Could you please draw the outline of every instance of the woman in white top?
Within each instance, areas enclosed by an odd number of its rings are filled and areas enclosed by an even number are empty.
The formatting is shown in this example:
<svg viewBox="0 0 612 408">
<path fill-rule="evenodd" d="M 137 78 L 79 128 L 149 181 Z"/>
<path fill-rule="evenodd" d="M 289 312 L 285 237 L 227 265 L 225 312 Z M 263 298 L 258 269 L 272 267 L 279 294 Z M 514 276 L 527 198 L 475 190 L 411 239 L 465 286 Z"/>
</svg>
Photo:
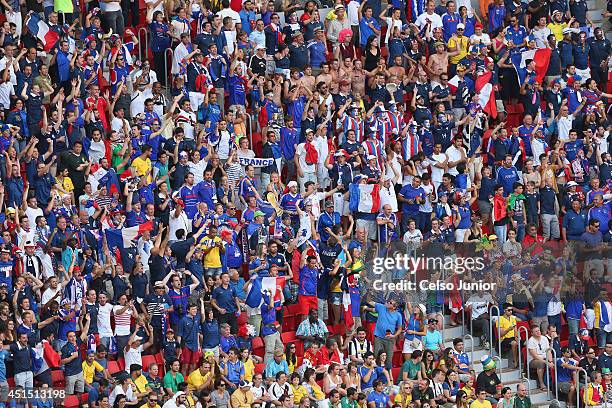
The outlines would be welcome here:
<svg viewBox="0 0 612 408">
<path fill-rule="evenodd" d="M 356 363 L 352 362 L 347 365 L 347 373 L 344 378 L 343 381 L 346 386 L 345 389 L 351 388 L 355 388 L 359 393 L 361 390 L 361 377 L 358 371 L 358 367 Z"/>
<path fill-rule="evenodd" d="M 333 390 L 337 388 L 341 396 L 346 396 L 346 390 L 340 387 L 342 384 L 342 379 L 340 375 L 340 365 L 335 363 L 331 363 L 324 378 L 323 390 L 327 396 Z"/>
</svg>

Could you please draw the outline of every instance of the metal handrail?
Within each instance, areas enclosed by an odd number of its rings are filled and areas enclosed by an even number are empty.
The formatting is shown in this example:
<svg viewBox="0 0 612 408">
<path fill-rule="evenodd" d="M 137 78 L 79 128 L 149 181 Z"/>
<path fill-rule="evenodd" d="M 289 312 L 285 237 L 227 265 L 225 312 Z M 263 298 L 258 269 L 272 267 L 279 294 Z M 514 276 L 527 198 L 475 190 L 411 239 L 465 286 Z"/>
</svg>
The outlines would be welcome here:
<svg viewBox="0 0 612 408">
<path fill-rule="evenodd" d="M 576 392 L 576 408 L 580 408 L 580 373 L 584 371 L 585 379 L 585 386 L 588 387 L 589 377 L 587 371 L 583 368 L 579 367 L 577 371 Z M 587 408 L 588 405 L 586 399 L 587 398 L 585 395 L 585 408 Z"/>
<path fill-rule="evenodd" d="M 463 303 L 463 298 L 462 301 L 462 325 L 461 323 L 462 331 L 462 336 L 464 336 L 466 335 L 465 330 L 465 306 Z M 473 342 L 473 339 L 472 340 Z"/>
<path fill-rule="evenodd" d="M 524 330 L 526 334 L 526 338 L 525 342 L 526 344 L 529 338 L 529 333 L 526 327 L 522 326 L 519 326 L 518 329 L 518 354 L 517 352 L 518 357 L 519 375 L 522 376 L 522 357 L 521 353 L 522 349 L 521 344 L 521 329 L 523 329 Z M 530 372 L 529 365 L 530 364 L 526 363 L 526 370 L 528 386 L 527 387 L 528 393 L 530 396 L 530 385 L 529 387 L 530 379 Z"/>
<path fill-rule="evenodd" d="M 443 334 L 445 330 L 445 301 L 446 299 L 444 295 L 443 294 L 443 299 L 441 315 L 442 316 L 441 321 L 442 325 L 441 326 L 441 330 Z M 445 268 L 441 268 L 441 274 L 442 282 L 445 282 Z"/>
<path fill-rule="evenodd" d="M 141 27 L 137 32 L 137 36 L 139 44 L 139 58 L 141 62 L 144 60 L 143 55 L 143 53 L 146 58 L 148 55 L 148 39 L 149 39 L 147 30 L 145 27 Z M 141 35 L 144 31 L 144 42 Z"/>
<path fill-rule="evenodd" d="M 497 374 L 498 369 L 499 367 L 499 374 L 498 376 L 501 383 L 503 383 L 502 376 L 502 370 L 501 366 L 502 364 L 502 360 L 500 356 L 491 356 L 492 361 L 498 360 L 499 362 L 498 366 L 497 364 L 495 370 Z"/>
<path fill-rule="evenodd" d="M 493 331 L 494 317 L 493 313 L 492 313 L 494 309 L 497 310 L 497 330 L 498 334 L 499 352 L 500 358 L 502 354 L 501 351 L 501 331 L 499 323 L 499 319 L 501 318 L 501 312 L 499 306 L 493 305 L 490 309 L 489 313 L 490 315 L 489 324 L 490 328 L 489 332 L 490 332 L 490 342 L 489 351 L 491 355 L 493 351 L 493 338 L 494 340 Z"/>
<path fill-rule="evenodd" d="M 555 398 L 557 401 L 559 400 L 558 391 L 559 390 L 558 383 L 557 358 L 557 355 L 555 350 L 553 349 L 555 348 L 550 347 L 547 351 L 547 354 L 550 350 L 552 354 L 553 363 L 554 367 L 553 366 L 554 372 L 554 383 L 553 383 L 555 387 Z M 548 394 L 549 400 L 552 395 L 552 391 L 550 386 L 550 382 L 551 378 L 550 379 L 550 374 L 548 374 Z"/>
<path fill-rule="evenodd" d="M 469 339 L 471 343 L 471 348 L 470 361 L 472 365 L 474 362 L 474 339 L 472 335 L 470 334 L 465 334 L 464 336 L 463 334 L 464 344 L 465 342 L 465 340 Z M 465 345 L 464 346 L 464 351 L 465 349 Z"/>
<path fill-rule="evenodd" d="M 253 136 L 252 138 L 253 132 L 253 128 L 254 124 L 253 123 L 253 119 L 252 115 L 246 112 L 244 112 L 244 113 L 248 119 L 248 125 L 249 125 L 247 129 L 248 130 L 249 144 L 250 148 L 253 149 Z"/>
<path fill-rule="evenodd" d="M 168 79 L 171 74 L 171 68 L 169 71 L 168 66 L 168 60 L 173 61 L 174 53 L 173 49 L 171 48 L 167 48 L 164 52 L 164 66 L 165 70 L 164 81 L 164 85 L 167 89 L 168 87 Z M 169 54 L 167 53 L 170 52 Z"/>
</svg>

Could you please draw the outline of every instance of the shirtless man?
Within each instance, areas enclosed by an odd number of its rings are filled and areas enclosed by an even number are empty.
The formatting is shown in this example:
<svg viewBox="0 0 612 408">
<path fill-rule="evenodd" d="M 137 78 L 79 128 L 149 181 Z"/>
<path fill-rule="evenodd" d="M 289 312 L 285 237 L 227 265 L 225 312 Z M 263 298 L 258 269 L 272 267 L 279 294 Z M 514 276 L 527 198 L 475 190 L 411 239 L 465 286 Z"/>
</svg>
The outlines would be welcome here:
<svg viewBox="0 0 612 408">
<path fill-rule="evenodd" d="M 405 78 L 406 73 L 405 69 L 403 65 L 403 57 L 400 55 L 398 55 L 394 57 L 393 64 L 388 70 L 391 76 L 395 76 L 395 77 L 399 78 L 400 82 Z"/>
<path fill-rule="evenodd" d="M 331 73 L 331 66 L 329 62 L 324 62 L 322 65 L 321 69 L 322 69 L 321 73 L 316 77 L 316 83 L 318 84 L 322 82 L 328 85 L 329 87 L 331 84 L 333 79 L 333 75 Z"/>
<path fill-rule="evenodd" d="M 331 62 L 330 71 L 332 78 L 330 85 L 331 85 L 331 93 L 337 93 L 338 91 L 339 84 L 340 80 L 341 80 L 339 71 L 340 69 L 340 63 L 337 59 L 333 59 Z"/>
<path fill-rule="evenodd" d="M 357 59 L 353 61 L 353 68 L 351 80 L 352 84 L 352 89 L 354 94 L 358 93 L 362 95 L 365 93 L 365 86 L 366 74 L 363 69 L 363 65 L 361 60 Z"/>
<path fill-rule="evenodd" d="M 340 80 L 344 80 L 351 81 L 351 77 L 353 72 L 353 62 L 351 58 L 349 57 L 345 57 L 343 61 L 342 65 L 339 70 L 339 78 Z"/>
<path fill-rule="evenodd" d="M 314 76 L 313 75 L 312 67 L 310 66 L 306 66 L 304 70 L 304 74 L 300 80 L 300 81 L 304 87 L 312 92 L 315 88 L 316 80 Z"/>
<path fill-rule="evenodd" d="M 446 46 L 443 42 L 439 42 L 435 44 L 436 53 L 430 56 L 427 66 L 429 70 L 431 77 L 432 82 L 436 82 L 436 84 L 440 84 L 440 74 L 448 72 L 448 53 L 446 50 Z"/>
</svg>

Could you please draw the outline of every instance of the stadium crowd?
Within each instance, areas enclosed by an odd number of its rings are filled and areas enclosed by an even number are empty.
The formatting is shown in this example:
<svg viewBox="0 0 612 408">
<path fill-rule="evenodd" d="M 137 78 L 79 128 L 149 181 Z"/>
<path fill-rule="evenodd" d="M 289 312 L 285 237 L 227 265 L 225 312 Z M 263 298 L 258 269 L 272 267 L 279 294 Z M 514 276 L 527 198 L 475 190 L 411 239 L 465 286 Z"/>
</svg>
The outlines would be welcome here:
<svg viewBox="0 0 612 408">
<path fill-rule="evenodd" d="M 144 0 L 0 0 L 0 341 L 0 407 L 40 407 L 395 408 L 531 408 L 530 394 L 559 391 L 567 407 L 612 405 L 612 250 L 612 148 L 610 144 L 609 21 L 598 27 L 590 19 L 588 0 L 481 0 L 475 3 L 465 0 L 349 0 Z M 395 293 L 374 290 L 373 259 L 400 254 L 429 258 L 481 257 L 484 268 L 419 270 L 413 278 L 448 283 L 483 282 L 495 285 L 493 291 L 448 289 Z M 477 360 L 466 350 L 463 336 L 449 336 L 447 329 L 462 326 L 487 353 Z M 536 381 L 500 381 L 501 371 L 521 366 Z M 386 282 L 404 280 L 406 271 L 394 269 L 384 274 Z M 602 16 L 612 22 L 612 1 Z"/>
</svg>

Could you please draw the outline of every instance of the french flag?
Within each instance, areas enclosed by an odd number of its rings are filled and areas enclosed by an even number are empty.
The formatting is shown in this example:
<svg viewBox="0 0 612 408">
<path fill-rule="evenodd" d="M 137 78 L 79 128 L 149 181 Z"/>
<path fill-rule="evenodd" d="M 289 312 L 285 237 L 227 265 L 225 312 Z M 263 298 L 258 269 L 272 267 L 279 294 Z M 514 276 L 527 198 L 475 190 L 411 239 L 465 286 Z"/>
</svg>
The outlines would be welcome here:
<svg viewBox="0 0 612 408">
<path fill-rule="evenodd" d="M 548 68 L 550 62 L 551 52 L 552 52 L 550 48 L 542 48 L 540 49 L 528 50 L 512 56 L 511 61 L 517 73 L 518 83 L 519 81 L 519 88 L 525 81 L 527 73 L 526 68 L 527 65 L 526 60 L 533 60 L 535 63 L 536 80 L 541 84 Z"/>
<path fill-rule="evenodd" d="M 350 195 L 349 206 L 350 210 L 354 212 L 373 213 L 377 213 L 380 208 L 380 184 L 356 184 L 354 183 L 349 186 L 349 197 Z"/>
<path fill-rule="evenodd" d="M 125 270 L 130 271 L 135 263 L 137 253 L 136 248 L 136 240 L 143 232 L 153 230 L 153 224 L 150 220 L 146 222 L 133 227 L 118 229 L 110 228 L 104 230 L 109 250 L 114 254 L 117 261 L 122 265 Z"/>
<path fill-rule="evenodd" d="M 105 230 L 107 242 L 109 249 L 116 248 L 128 248 L 136 246 L 136 239 L 144 232 L 153 230 L 153 225 L 152 221 L 148 221 L 137 226 L 119 229 L 107 229 Z"/>
<path fill-rule="evenodd" d="M 26 24 L 28 30 L 32 35 L 40 40 L 43 45 L 46 52 L 49 52 L 57 43 L 60 37 L 58 33 L 50 29 L 47 23 L 42 20 L 37 13 L 31 13 L 28 17 Z"/>
<path fill-rule="evenodd" d="M 283 288 L 285 284 L 285 277 L 258 277 L 251 281 L 245 302 L 250 308 L 257 308 L 261 306 L 264 294 L 264 292 L 269 292 L 274 300 L 275 307 L 277 308 L 281 306 L 281 291 L 277 291 L 277 287 Z"/>
<path fill-rule="evenodd" d="M 497 111 L 494 91 L 492 83 L 491 84 L 492 72 L 490 71 L 486 71 L 478 75 L 476 79 L 475 86 L 476 91 L 479 96 L 479 103 L 483 109 L 483 111 L 495 119 L 497 116 Z"/>
<path fill-rule="evenodd" d="M 351 296 L 349 292 L 343 292 L 342 302 L 343 308 L 343 316 L 346 327 L 349 331 L 353 328 L 354 322 L 352 311 L 352 305 Z"/>
<path fill-rule="evenodd" d="M 450 88 L 452 93 L 455 94 L 458 88 L 460 80 L 459 76 L 455 75 L 448 81 L 449 88 Z"/>
</svg>

